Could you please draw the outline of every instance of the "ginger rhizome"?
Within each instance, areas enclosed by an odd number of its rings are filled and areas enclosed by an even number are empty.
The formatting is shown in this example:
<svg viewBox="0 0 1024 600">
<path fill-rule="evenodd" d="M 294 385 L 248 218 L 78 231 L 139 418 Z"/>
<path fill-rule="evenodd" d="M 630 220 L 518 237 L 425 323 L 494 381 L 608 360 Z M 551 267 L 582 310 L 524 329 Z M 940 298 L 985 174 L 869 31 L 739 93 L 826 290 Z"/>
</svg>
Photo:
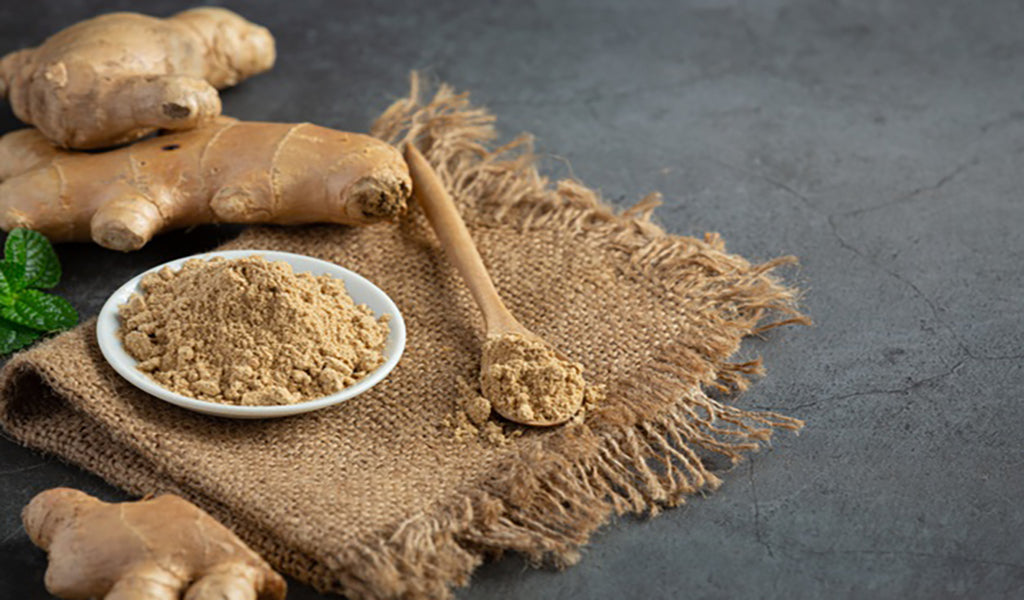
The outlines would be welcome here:
<svg viewBox="0 0 1024 600">
<path fill-rule="evenodd" d="M 92 240 L 108 248 L 125 251 L 141 248 L 158 232 L 208 223 L 257 223 L 286 225 L 320 223 L 360 225 L 393 219 L 404 211 L 411 189 L 408 167 L 397 149 L 370 136 L 333 130 L 306 123 L 298 124 L 244 122 L 222 117 L 206 127 L 150 138 L 119 149 L 98 153 L 82 153 L 54 148 L 34 129 L 19 130 L 0 137 L 0 227 L 8 231 L 17 226 L 35 230 L 55 242 Z"/>
<path fill-rule="evenodd" d="M 6 95 L 17 118 L 38 128 L 51 142 L 66 148 L 91 149 L 108 147 L 133 141 L 160 129 L 185 130 L 207 123 L 222 112 L 218 91 L 272 67 L 275 59 L 274 41 L 269 31 L 226 9 L 207 7 L 185 11 L 164 20 L 135 13 L 111 13 L 80 22 L 53 35 L 38 47 L 16 51 L 0 58 L 0 96 Z"/>
<path fill-rule="evenodd" d="M 75 489 L 55 488 L 43 492 L 32 499 L 22 513 L 25 530 L 34 544 L 48 552 L 49 562 L 45 577 L 46 589 L 56 596 L 70 600 L 100 598 L 107 600 L 178 600 L 186 589 L 184 600 L 284 600 L 287 586 L 283 578 L 227 528 L 196 506 L 177 496 L 165 495 L 135 502 L 106 503 Z"/>
</svg>

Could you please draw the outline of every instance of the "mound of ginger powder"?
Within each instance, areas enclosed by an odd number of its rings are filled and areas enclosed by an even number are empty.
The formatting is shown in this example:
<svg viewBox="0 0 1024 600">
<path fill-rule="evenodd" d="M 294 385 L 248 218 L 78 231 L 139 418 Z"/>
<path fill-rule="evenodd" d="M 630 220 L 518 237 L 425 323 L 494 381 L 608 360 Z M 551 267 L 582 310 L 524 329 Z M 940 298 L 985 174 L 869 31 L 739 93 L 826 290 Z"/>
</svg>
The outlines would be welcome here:
<svg viewBox="0 0 1024 600">
<path fill-rule="evenodd" d="M 121 323 L 119 334 L 126 351 L 138 361 L 137 368 L 163 387 L 183 395 L 212 402 L 241 405 L 272 405 L 293 404 L 337 392 L 359 380 L 384 362 L 383 350 L 389 331 L 386 315 L 378 319 L 367 306 L 354 304 L 342 281 L 329 276 L 294 272 L 289 264 L 256 256 L 236 259 L 187 260 L 180 270 L 163 269 L 143 277 L 138 292 L 119 308 Z"/>
</svg>

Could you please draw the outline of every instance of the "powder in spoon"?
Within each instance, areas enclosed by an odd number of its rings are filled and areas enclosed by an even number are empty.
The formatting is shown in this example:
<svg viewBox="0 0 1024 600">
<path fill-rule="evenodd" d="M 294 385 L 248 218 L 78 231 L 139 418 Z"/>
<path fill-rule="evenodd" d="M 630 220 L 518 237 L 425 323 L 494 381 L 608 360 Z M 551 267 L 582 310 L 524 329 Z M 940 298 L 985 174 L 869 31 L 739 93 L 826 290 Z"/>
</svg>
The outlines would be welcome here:
<svg viewBox="0 0 1024 600">
<path fill-rule="evenodd" d="M 469 442 L 477 439 L 487 445 L 499 447 L 507 445 L 527 431 L 528 427 L 501 418 L 492 409 L 491 401 L 484 397 L 478 377 L 473 384 L 459 377 L 453 387 L 455 393 L 453 411 L 443 417 L 442 424 L 450 431 L 457 442 Z M 584 391 L 583 404 L 566 424 L 578 427 L 583 424 L 588 413 L 604 402 L 606 398 L 606 389 L 604 385 L 587 383 Z"/>
<path fill-rule="evenodd" d="M 484 344 L 481 374 L 481 388 L 495 410 L 504 416 L 518 422 L 561 422 L 573 416 L 579 409 L 585 395 L 586 383 L 582 375 L 583 367 L 578 363 L 560 358 L 550 346 L 540 340 L 517 334 L 507 334 L 498 336 L 489 336 Z"/>
<path fill-rule="evenodd" d="M 386 315 L 378 320 L 369 308 L 354 303 L 341 280 L 328 276 L 294 272 L 286 262 L 271 262 L 256 256 L 232 260 L 220 258 L 187 260 L 179 271 L 166 268 L 143 278 L 138 292 L 119 308 L 122 326 L 119 334 L 128 353 L 139 361 L 137 368 L 167 389 L 201 400 L 242 405 L 272 405 L 291 404 L 334 393 L 358 381 L 384 362 L 383 349 L 389 331 Z"/>
</svg>

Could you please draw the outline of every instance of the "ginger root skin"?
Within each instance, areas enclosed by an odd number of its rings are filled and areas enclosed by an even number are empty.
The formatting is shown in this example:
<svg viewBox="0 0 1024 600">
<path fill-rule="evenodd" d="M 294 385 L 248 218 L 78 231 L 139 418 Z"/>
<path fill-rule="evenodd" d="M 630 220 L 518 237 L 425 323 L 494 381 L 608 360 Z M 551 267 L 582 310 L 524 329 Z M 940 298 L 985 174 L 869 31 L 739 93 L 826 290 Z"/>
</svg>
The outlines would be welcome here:
<svg viewBox="0 0 1024 600">
<path fill-rule="evenodd" d="M 283 600 L 286 595 L 286 584 L 283 578 L 229 530 L 202 510 L 178 496 L 166 495 L 134 502 L 106 503 L 73 488 L 55 488 L 40 493 L 31 500 L 22 513 L 23 524 L 32 542 L 48 553 L 49 561 L 44 584 L 50 593 L 68 600 L 103 598 L 107 600 L 177 600 L 186 589 L 185 600 Z"/>
<path fill-rule="evenodd" d="M 412 185 L 407 166 L 399 150 L 371 136 L 334 130 L 310 124 L 244 122 L 220 116 L 214 123 L 197 129 L 150 138 L 122 148 L 100 153 L 83 153 L 54 148 L 34 129 L 14 131 L 0 138 L 0 225 L 6 232 L 18 226 L 36 230 L 54 242 L 93 241 L 105 247 L 125 252 L 140 248 L 159 232 L 209 223 L 256 223 L 286 225 L 321 223 L 361 225 L 397 218 L 406 208 Z"/>
<path fill-rule="evenodd" d="M 275 59 L 275 44 L 269 31 L 224 8 L 205 7 L 185 11 L 164 20 L 135 13 L 113 13 L 85 20 L 56 33 L 38 47 L 13 52 L 0 59 L 0 95 L 7 95 L 15 116 L 39 129 L 52 143 L 65 148 L 88 149 L 104 148 L 131 142 L 159 129 L 185 130 L 210 122 L 222 112 L 218 91 L 272 67 Z"/>
</svg>

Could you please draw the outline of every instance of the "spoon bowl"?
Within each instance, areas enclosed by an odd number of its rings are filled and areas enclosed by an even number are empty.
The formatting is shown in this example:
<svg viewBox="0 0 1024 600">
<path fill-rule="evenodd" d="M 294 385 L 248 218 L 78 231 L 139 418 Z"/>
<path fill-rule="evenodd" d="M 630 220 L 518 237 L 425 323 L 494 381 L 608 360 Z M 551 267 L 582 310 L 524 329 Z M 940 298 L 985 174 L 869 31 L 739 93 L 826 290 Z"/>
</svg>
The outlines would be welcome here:
<svg viewBox="0 0 1024 600">
<path fill-rule="evenodd" d="M 582 377 L 582 368 L 540 337 L 526 331 L 527 335 L 517 332 L 488 337 L 482 353 L 480 383 L 485 395 L 491 402 L 492 409 L 506 419 L 530 426 L 547 427 L 563 424 L 577 414 L 583 404 L 586 384 Z M 521 397 L 525 393 L 529 399 Z"/>
</svg>

